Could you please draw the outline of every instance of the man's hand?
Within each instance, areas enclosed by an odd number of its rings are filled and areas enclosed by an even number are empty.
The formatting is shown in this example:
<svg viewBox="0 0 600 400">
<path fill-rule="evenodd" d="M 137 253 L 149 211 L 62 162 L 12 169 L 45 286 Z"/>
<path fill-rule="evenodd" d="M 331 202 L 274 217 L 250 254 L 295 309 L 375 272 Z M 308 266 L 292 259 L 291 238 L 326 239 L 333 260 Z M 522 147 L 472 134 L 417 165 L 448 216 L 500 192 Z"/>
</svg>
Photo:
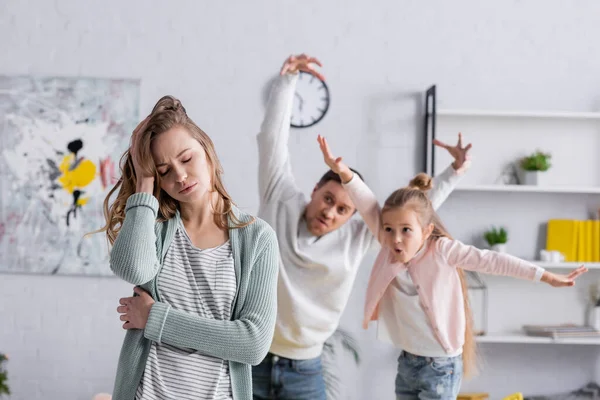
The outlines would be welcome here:
<svg viewBox="0 0 600 400">
<path fill-rule="evenodd" d="M 280 71 L 280 75 L 284 75 L 287 73 L 296 73 L 299 71 L 303 71 L 311 74 L 324 81 L 324 76 L 314 68 L 315 64 L 322 67 L 321 63 L 317 58 L 309 56 L 305 54 L 301 54 L 299 55 L 292 55 L 287 58 L 284 63 Z"/>
</svg>

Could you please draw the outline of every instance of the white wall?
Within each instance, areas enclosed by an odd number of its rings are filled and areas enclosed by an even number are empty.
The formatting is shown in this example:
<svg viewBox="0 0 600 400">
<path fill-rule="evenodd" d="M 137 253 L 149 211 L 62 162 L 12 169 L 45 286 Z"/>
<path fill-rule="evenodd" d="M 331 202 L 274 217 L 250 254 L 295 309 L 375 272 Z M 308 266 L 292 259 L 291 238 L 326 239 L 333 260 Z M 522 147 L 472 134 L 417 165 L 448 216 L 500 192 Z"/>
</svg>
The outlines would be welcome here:
<svg viewBox="0 0 600 400">
<path fill-rule="evenodd" d="M 290 148 L 299 185 L 308 191 L 324 169 L 315 141 L 317 132 L 328 136 L 334 149 L 360 170 L 381 199 L 420 169 L 420 125 L 421 91 L 434 82 L 442 94 L 441 107 L 571 110 L 600 109 L 598 44 L 600 3 L 591 0 L 568 3 L 556 0 L 498 1 L 492 4 L 474 1 L 439 2 L 395 1 L 352 2 L 336 1 L 173 2 L 155 1 L 102 2 L 6 0 L 0 3 L 0 74 L 16 74 L 141 78 L 141 111 L 147 113 L 158 98 L 167 93 L 180 97 L 194 120 L 212 136 L 225 168 L 227 186 L 240 206 L 256 212 L 257 196 L 255 136 L 263 114 L 265 86 L 289 53 L 305 51 L 321 58 L 331 91 L 332 103 L 328 116 L 313 129 L 292 132 Z M 12 356 L 8 366 L 14 399 L 90 399 L 93 393 L 111 389 L 122 333 L 115 309 L 119 297 L 130 294 L 130 286 L 112 278 L 97 278 L 0 275 L 0 349 Z M 487 368 L 480 378 L 466 385 L 467 389 L 490 391 L 495 399 L 510 391 L 525 390 L 531 393 L 577 388 L 595 376 L 596 347 L 486 345 Z M 396 351 L 373 341 L 373 331 L 363 332 L 359 329 L 370 254 L 360 275 L 342 325 L 360 335 L 365 359 L 360 372 L 349 369 L 348 399 L 392 399 Z M 529 285 L 499 280 L 491 287 L 491 322 L 520 308 L 515 299 L 531 303 L 537 292 Z M 555 322 L 553 316 L 569 314 L 558 299 L 536 313 L 540 321 Z M 453 216 L 450 211 L 472 200 L 461 195 L 451 198 L 443 215 Z M 528 227 L 528 213 L 519 213 L 519 224 Z M 535 372 L 541 366 L 554 372 L 549 377 Z M 572 365 L 572 356 L 582 356 L 581 364 Z M 555 207 L 556 201 L 540 199 L 548 207 Z M 517 312 L 514 327 L 526 318 Z M 466 226 L 482 215 L 467 216 Z M 575 308 L 573 320 L 580 319 L 581 311 Z M 498 306 L 510 300 L 508 312 Z"/>
</svg>

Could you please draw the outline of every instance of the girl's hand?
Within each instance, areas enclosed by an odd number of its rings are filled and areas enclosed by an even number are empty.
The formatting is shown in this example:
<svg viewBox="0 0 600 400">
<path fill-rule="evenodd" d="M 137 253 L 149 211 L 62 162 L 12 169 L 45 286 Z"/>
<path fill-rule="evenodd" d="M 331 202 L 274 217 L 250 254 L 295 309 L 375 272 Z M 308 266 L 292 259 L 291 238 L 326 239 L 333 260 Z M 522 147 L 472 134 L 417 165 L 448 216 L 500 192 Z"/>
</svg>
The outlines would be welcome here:
<svg viewBox="0 0 600 400">
<path fill-rule="evenodd" d="M 299 71 L 303 71 L 311 74 L 324 81 L 324 76 L 315 69 L 313 63 L 321 67 L 322 65 L 320 61 L 314 57 L 311 57 L 305 54 L 301 54 L 299 55 L 292 55 L 286 59 L 280 71 L 280 75 L 284 75 L 287 73 L 296 73 Z"/>
<path fill-rule="evenodd" d="M 458 141 L 456 146 L 451 146 L 440 141 L 435 138 L 433 142 L 434 144 L 447 150 L 454 159 L 455 160 L 452 165 L 455 170 L 460 169 L 466 161 L 470 160 L 470 156 L 468 153 L 472 146 L 472 144 L 469 144 L 465 147 L 462 146 L 462 135 L 460 132 L 458 135 Z"/>
<path fill-rule="evenodd" d="M 586 267 L 582 265 L 568 274 L 569 275 L 556 274 L 545 271 L 542 276 L 541 281 L 549 284 L 554 287 L 569 287 L 575 285 L 575 279 L 589 270 Z"/>
<path fill-rule="evenodd" d="M 125 298 L 121 298 L 119 302 L 121 305 L 117 308 L 117 312 L 121 313 L 120 320 L 126 322 L 122 325 L 124 329 L 144 329 L 146 325 L 149 315 L 152 306 L 155 302 L 149 294 L 144 290 L 135 286 L 134 291 L 138 296 L 129 297 Z"/>
<path fill-rule="evenodd" d="M 321 151 L 322 151 L 325 163 L 327 164 L 332 171 L 339 175 L 343 183 L 347 183 L 352 179 L 354 174 L 346 164 L 342 162 L 342 158 L 340 157 L 336 158 L 332 155 L 326 139 L 319 134 L 317 139 L 319 143 Z"/>
</svg>

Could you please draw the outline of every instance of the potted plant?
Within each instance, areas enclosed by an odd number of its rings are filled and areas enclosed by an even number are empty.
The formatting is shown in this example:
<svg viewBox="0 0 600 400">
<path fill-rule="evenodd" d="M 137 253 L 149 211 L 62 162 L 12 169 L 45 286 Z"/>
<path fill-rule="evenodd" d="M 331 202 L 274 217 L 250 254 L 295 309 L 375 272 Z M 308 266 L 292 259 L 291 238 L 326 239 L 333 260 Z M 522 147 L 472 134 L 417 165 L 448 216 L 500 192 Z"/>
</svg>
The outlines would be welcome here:
<svg viewBox="0 0 600 400">
<path fill-rule="evenodd" d="M 499 228 L 493 227 L 484 233 L 484 237 L 487 242 L 492 250 L 503 253 L 506 252 L 507 235 L 507 231 L 502 227 Z"/>
<path fill-rule="evenodd" d="M 7 373 L 5 369 L 3 364 L 8 360 L 7 356 L 1 353 L 0 354 L 0 398 L 4 397 L 4 395 L 10 395 L 10 391 L 7 382 Z"/>
<path fill-rule="evenodd" d="M 543 173 L 547 171 L 551 166 L 550 160 L 552 155 L 538 150 L 532 154 L 521 159 L 519 164 L 521 172 L 521 184 L 526 185 L 538 185 L 542 183 Z"/>
</svg>

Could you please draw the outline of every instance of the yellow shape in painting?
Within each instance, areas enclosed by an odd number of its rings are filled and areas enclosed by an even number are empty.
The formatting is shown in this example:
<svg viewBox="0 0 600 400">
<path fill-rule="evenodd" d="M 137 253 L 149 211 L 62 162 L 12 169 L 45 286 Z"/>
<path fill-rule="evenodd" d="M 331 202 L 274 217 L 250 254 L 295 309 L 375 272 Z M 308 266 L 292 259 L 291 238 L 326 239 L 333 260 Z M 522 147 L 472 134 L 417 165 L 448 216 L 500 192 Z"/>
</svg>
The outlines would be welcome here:
<svg viewBox="0 0 600 400">
<path fill-rule="evenodd" d="M 96 174 L 96 166 L 91 160 L 82 160 L 77 167 L 70 171 L 70 166 L 73 162 L 75 158 L 74 154 L 70 154 L 65 156 L 59 166 L 59 170 L 64 174 L 58 178 L 58 182 L 62 185 L 65 190 L 71 193 L 77 188 L 81 188 L 86 186 L 92 182 Z M 78 203 L 84 201 L 84 199 L 80 199 Z M 88 202 L 86 198 L 84 202 Z"/>
<path fill-rule="evenodd" d="M 83 206 L 88 203 L 88 202 L 90 198 L 88 197 L 84 197 L 86 198 L 79 198 L 77 201 L 77 206 Z"/>
</svg>

